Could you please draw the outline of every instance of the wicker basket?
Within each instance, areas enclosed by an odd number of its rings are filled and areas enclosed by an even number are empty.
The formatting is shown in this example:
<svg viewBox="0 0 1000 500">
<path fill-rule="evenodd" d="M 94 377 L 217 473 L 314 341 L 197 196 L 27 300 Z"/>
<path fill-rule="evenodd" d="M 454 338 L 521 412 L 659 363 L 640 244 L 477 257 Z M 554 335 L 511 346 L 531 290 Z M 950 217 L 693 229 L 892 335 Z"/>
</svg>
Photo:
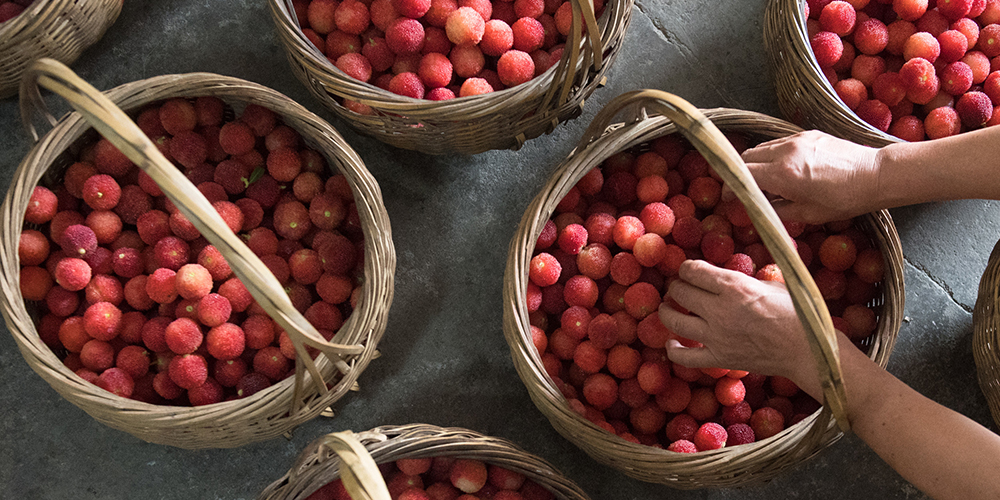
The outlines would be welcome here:
<svg viewBox="0 0 1000 500">
<path fill-rule="evenodd" d="M 827 79 L 816 61 L 809 41 L 804 14 L 804 0 L 770 0 L 765 11 L 764 42 L 774 77 L 779 107 L 786 118 L 805 128 L 815 128 L 851 141 L 879 148 L 901 140 L 876 128 L 864 121 L 845 105 Z"/>
<path fill-rule="evenodd" d="M 640 480 L 665 484 L 682 489 L 731 486 L 767 479 L 812 456 L 841 437 L 839 426 L 846 431 L 847 423 L 843 418 L 843 392 L 835 339 L 826 306 L 798 255 L 790 245 L 786 231 L 730 144 L 718 130 L 742 133 L 753 139 L 764 140 L 790 135 L 800 130 L 792 124 L 764 115 L 740 110 L 716 109 L 701 112 L 668 93 L 647 90 L 625 94 L 612 101 L 597 115 L 583 139 L 528 208 L 511 243 L 504 284 L 504 329 L 516 368 L 533 401 L 559 432 L 595 459 Z M 685 134 L 739 197 L 783 274 L 804 325 L 820 367 L 827 406 L 772 437 L 754 443 L 688 455 L 631 443 L 597 426 L 574 411 L 546 371 L 531 338 L 529 318 L 525 299 L 529 264 L 536 239 L 560 200 L 584 175 L 613 154 L 679 130 Z M 903 314 L 903 260 L 898 236 L 888 211 L 881 211 L 862 217 L 864 230 L 886 258 L 886 276 L 881 286 L 881 296 L 867 305 L 880 308 L 877 329 L 867 345 L 871 357 L 884 368 L 895 341 Z M 633 113 L 625 122 L 609 126 L 616 113 L 626 108 Z"/>
<path fill-rule="evenodd" d="M 188 448 L 233 447 L 278 436 L 314 417 L 344 396 L 376 353 L 376 346 L 384 331 L 393 293 L 395 258 L 388 217 L 377 185 L 361 160 L 332 127 L 280 93 L 251 82 L 207 73 L 162 76 L 123 85 L 101 94 L 60 63 L 44 58 L 27 70 L 22 89 L 22 112 L 29 121 L 33 104 L 41 103 L 37 83 L 68 99 L 79 111 L 67 115 L 37 142 L 18 168 L 3 204 L 5 242 L 18 241 L 26 205 L 34 187 L 45 179 L 58 179 L 75 156 L 69 153 L 97 137 L 91 124 L 153 178 L 173 202 L 220 251 L 259 304 L 288 332 L 299 354 L 295 375 L 247 398 L 196 407 L 154 405 L 117 396 L 75 375 L 38 336 L 35 303 L 26 303 L 20 295 L 18 245 L 4 245 L 0 270 L 4 292 L 2 310 L 8 327 L 28 364 L 60 394 L 101 422 L 150 442 Z M 329 343 L 295 309 L 278 281 L 226 225 L 199 191 L 163 156 L 120 109 L 133 110 L 163 98 L 215 96 L 238 109 L 250 102 L 272 109 L 289 126 L 298 131 L 307 144 L 325 156 L 332 168 L 346 177 L 354 193 L 364 234 L 365 255 L 362 297 L 354 311 Z M 305 354 L 306 344 L 325 353 L 314 361 Z"/>
<path fill-rule="evenodd" d="M 315 440 L 301 452 L 294 466 L 284 476 L 267 487 L 260 495 L 260 500 L 288 500 L 305 498 L 317 489 L 341 476 L 341 462 L 348 464 L 343 475 L 345 485 L 350 492 L 354 476 L 367 484 L 369 493 L 386 488 L 378 471 L 370 466 L 408 458 L 450 457 L 478 460 L 517 472 L 553 493 L 558 500 L 589 500 L 588 496 L 576 485 L 539 457 L 528 453 L 509 441 L 458 428 L 443 428 L 426 424 L 413 424 L 402 426 L 383 426 L 358 434 L 348 432 L 334 433 Z M 355 498 L 389 499 L 388 493 L 384 497 L 374 494 L 366 496 L 351 495 Z M 356 467 L 351 464 L 370 461 L 366 467 Z"/>
<path fill-rule="evenodd" d="M 980 387 L 987 400 L 994 421 L 1000 426 L 1000 333 L 998 329 L 1000 305 L 1000 242 L 998 242 L 990 255 L 987 266 L 980 281 L 978 295 L 973 314 L 973 352 Z"/>
<path fill-rule="evenodd" d="M 549 70 L 526 83 L 497 92 L 443 101 L 433 101 L 404 97 L 351 78 L 331 64 L 308 40 L 300 29 L 291 0 L 269 0 L 281 43 L 285 49 L 293 72 L 320 102 L 358 130 L 396 147 L 432 154 L 475 154 L 495 149 L 517 149 L 527 140 L 552 131 L 559 123 L 578 116 L 585 100 L 605 79 L 605 73 L 618 54 L 631 14 L 633 0 L 607 0 L 601 19 L 595 19 L 591 2 L 572 0 L 575 12 L 582 12 L 587 21 L 587 33 L 601 33 L 599 38 L 581 34 L 580 23 L 575 23 L 561 60 Z M 368 105 L 375 111 L 375 115 L 359 115 L 341 105 L 344 98 Z"/>
<path fill-rule="evenodd" d="M 123 5 L 123 0 L 36 0 L 18 16 L 0 25 L 0 99 L 16 95 L 22 74 L 33 60 L 45 57 L 53 58 L 67 64 L 73 63 L 82 52 L 101 38 L 109 26 L 115 22 Z"/>
</svg>

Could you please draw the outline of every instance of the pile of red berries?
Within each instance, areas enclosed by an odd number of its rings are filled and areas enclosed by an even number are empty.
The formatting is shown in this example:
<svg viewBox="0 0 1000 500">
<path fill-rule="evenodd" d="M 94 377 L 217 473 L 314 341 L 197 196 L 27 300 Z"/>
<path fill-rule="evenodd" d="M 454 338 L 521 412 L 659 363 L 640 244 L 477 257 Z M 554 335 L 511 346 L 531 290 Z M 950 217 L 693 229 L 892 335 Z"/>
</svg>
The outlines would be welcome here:
<svg viewBox="0 0 1000 500">
<path fill-rule="evenodd" d="M 502 467 L 477 460 L 449 457 L 403 459 L 379 465 L 392 499 L 399 500 L 470 500 L 480 498 L 489 498 L 495 500 L 555 500 L 554 494 L 522 474 Z M 351 500 L 341 480 L 337 478 L 308 496 L 306 500 Z"/>
<path fill-rule="evenodd" d="M 10 0 L 8 1 L 0 1 L 0 23 L 5 22 L 15 17 L 24 11 L 34 0 Z"/>
<path fill-rule="evenodd" d="M 574 410 L 593 423 L 629 441 L 688 453 L 748 443 L 772 436 L 817 410 L 820 405 L 788 379 L 726 369 L 693 369 L 669 361 L 664 344 L 673 337 L 689 346 L 697 344 L 679 336 L 660 323 L 657 312 L 662 301 L 686 313 L 664 294 L 684 259 L 699 259 L 764 280 L 783 282 L 782 273 L 761 241 L 742 203 L 724 186 L 704 158 L 682 138 L 673 134 L 612 156 L 581 178 L 560 202 L 538 238 L 528 270 L 527 303 L 532 339 L 546 370 Z M 860 343 L 873 334 L 877 326 L 876 312 L 865 304 L 872 303 L 885 270 L 883 255 L 850 220 L 820 225 L 784 223 L 832 313 L 835 327 Z M 728 136 L 739 152 L 746 148 L 746 140 L 740 136 Z"/>
<path fill-rule="evenodd" d="M 21 295 L 36 308 L 38 336 L 80 377 L 120 396 L 157 404 L 202 405 L 251 395 L 294 373 L 295 350 L 288 336 L 262 309 L 229 267 L 223 254 L 206 240 L 153 181 L 105 138 L 84 147 L 76 162 L 68 167 L 59 186 L 33 188 L 18 245 Z M 226 104 L 215 96 L 192 99 L 174 98 L 143 109 L 136 119 L 140 127 L 211 203 L 230 229 L 239 235 L 282 284 L 295 307 L 329 340 L 356 306 L 363 263 L 363 236 L 351 189 L 343 175 L 329 176 L 323 155 L 305 145 L 297 132 L 283 123 L 273 111 L 255 104 L 248 105 L 237 120 L 225 121 Z"/>
<path fill-rule="evenodd" d="M 804 3 L 809 38 L 817 61 L 845 105 L 873 127 L 907 141 L 934 139 L 1000 123 L 1000 58 L 1000 0 L 808 0 Z"/>
<path fill-rule="evenodd" d="M 572 24 L 572 5 L 566 0 L 294 0 L 295 12 L 304 36 L 338 68 L 351 77 L 397 94 L 418 99 L 442 100 L 497 91 L 529 81 L 559 61 Z M 372 110 L 363 104 L 346 99 L 344 106 L 360 114 L 371 114 Z M 593 2 L 599 16 L 603 8 L 603 0 Z"/>
</svg>

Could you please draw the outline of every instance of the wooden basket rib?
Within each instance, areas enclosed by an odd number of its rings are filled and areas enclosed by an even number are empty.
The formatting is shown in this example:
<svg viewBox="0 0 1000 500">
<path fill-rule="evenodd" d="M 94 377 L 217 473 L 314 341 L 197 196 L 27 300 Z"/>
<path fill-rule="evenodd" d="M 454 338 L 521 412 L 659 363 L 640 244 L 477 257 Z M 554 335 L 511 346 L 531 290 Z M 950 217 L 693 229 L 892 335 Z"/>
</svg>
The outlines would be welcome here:
<svg viewBox="0 0 1000 500">
<path fill-rule="evenodd" d="M 804 0 L 769 0 L 765 10 L 764 39 L 765 47 L 774 77 L 779 107 L 786 118 L 806 128 L 815 128 L 854 142 L 879 147 L 901 141 L 895 137 L 879 130 L 861 119 L 845 105 L 824 75 L 814 56 L 809 42 L 804 15 Z"/>
<path fill-rule="evenodd" d="M 67 64 L 74 62 L 83 51 L 95 43 L 116 20 L 122 7 L 123 0 L 36 0 L 18 16 L 0 25 L 0 99 L 16 96 L 22 74 L 34 60 L 45 57 L 53 58 Z"/>
<path fill-rule="evenodd" d="M 977 299 L 973 313 L 973 352 L 979 385 L 987 401 L 994 421 L 1000 426 L 1000 334 L 998 334 L 998 311 L 1000 311 L 1000 242 L 998 242 L 992 252 L 980 281 Z"/>
<path fill-rule="evenodd" d="M 104 93 L 119 108 L 131 110 L 159 100 L 176 97 L 217 96 L 233 107 L 253 102 L 272 109 L 312 147 L 325 156 L 332 170 L 344 174 L 353 191 L 365 240 L 365 276 L 361 301 L 331 341 L 309 337 L 311 325 L 287 320 L 295 315 L 287 309 L 285 293 L 262 281 L 244 254 L 248 250 L 238 238 L 219 248 L 233 268 L 243 266 L 241 280 L 277 322 L 285 319 L 286 330 L 302 350 L 305 344 L 330 353 L 297 366 L 296 377 L 282 381 L 248 398 L 195 408 L 153 405 L 121 398 L 90 384 L 68 370 L 39 338 L 34 322 L 34 306 L 30 311 L 19 293 L 19 264 L 15 246 L 0 254 L 5 294 L 1 309 L 27 363 L 62 395 L 100 421 L 148 441 L 187 448 L 232 447 L 278 436 L 319 414 L 349 391 L 375 354 L 377 344 L 383 333 L 393 295 L 395 258 L 389 222 L 378 186 L 359 158 L 333 128 L 280 93 L 244 80 L 204 73 L 159 77 L 127 84 Z M 43 136 L 21 164 L 10 187 L 2 209 L 6 222 L 3 237 L 15 242 L 21 231 L 24 209 L 35 185 L 51 170 L 64 169 L 72 159 L 68 153 L 94 137 L 88 122 L 77 112 L 64 117 L 51 132 Z M 207 238 L 213 228 L 204 225 L 213 215 L 179 197 L 176 204 L 191 213 L 190 220 L 200 222 Z M 154 177 L 173 197 L 187 179 Z M 48 83 L 62 82 L 69 88 L 78 88 L 81 82 L 49 71 L 42 79 Z M 37 97 L 37 88 L 25 83 L 24 109 L 31 109 L 32 96 Z M 52 60 L 38 63 L 39 69 L 59 64 Z M 191 197 L 190 191 L 178 196 Z"/>
<path fill-rule="evenodd" d="M 526 306 L 527 268 L 538 236 L 560 200 L 588 172 L 613 154 L 678 131 L 677 124 L 660 115 L 649 115 L 645 106 L 635 106 L 626 122 L 609 126 L 595 116 L 595 123 L 527 209 L 510 247 L 504 285 L 504 330 L 518 374 L 528 389 L 531 399 L 559 432 L 595 459 L 640 480 L 665 484 L 682 489 L 734 486 L 767 479 L 813 456 L 843 436 L 827 406 L 773 437 L 750 444 L 689 455 L 673 453 L 628 442 L 593 424 L 572 410 L 567 401 L 545 370 L 539 354 L 533 345 Z M 901 323 L 904 299 L 902 253 L 898 235 L 887 210 L 861 217 L 862 227 L 886 258 L 886 276 L 881 289 L 881 296 L 868 305 L 880 309 L 876 333 L 868 346 L 871 358 L 885 367 Z M 790 135 L 801 130 L 790 123 L 757 113 L 728 109 L 703 110 L 703 114 L 721 130 L 742 133 L 757 140 L 767 140 Z M 830 373 L 827 390 L 841 383 L 835 374 Z M 759 218 L 754 221 L 760 232 L 764 233 Z M 826 315 L 824 305 L 812 309 Z M 604 121 L 615 114 L 609 112 L 600 117 Z"/>
<path fill-rule="evenodd" d="M 394 146 L 431 154 L 477 154 L 488 150 L 518 148 L 527 140 L 549 132 L 559 123 L 577 116 L 585 100 L 604 80 L 607 69 L 617 56 L 630 18 L 633 0 L 609 0 L 604 13 L 599 20 L 594 15 L 590 3 L 584 0 L 572 0 L 575 13 L 579 12 L 587 24 L 587 33 L 567 42 L 567 49 L 559 63 L 527 83 L 493 93 L 444 101 L 431 101 L 400 96 L 349 77 L 337 68 L 310 43 L 300 30 L 291 0 L 269 0 L 272 16 L 278 29 L 278 37 L 286 53 L 293 72 L 319 101 L 359 131 Z M 359 115 L 342 107 L 343 98 L 356 101 L 374 108 L 376 115 Z"/>
<path fill-rule="evenodd" d="M 525 451 L 512 442 L 505 439 L 487 436 L 470 430 L 458 428 L 445 428 L 427 424 L 410 424 L 401 426 L 383 426 L 358 434 L 340 433 L 335 439 L 353 438 L 362 443 L 375 463 L 382 464 L 406 458 L 452 457 L 478 460 L 520 473 L 552 492 L 557 500 L 589 500 L 588 496 L 574 483 L 541 458 Z M 268 486 L 259 496 L 260 500 L 296 500 L 305 498 L 319 488 L 341 476 L 341 459 L 330 451 L 328 437 L 324 436 L 310 443 L 298 456 L 293 467 L 281 478 Z"/>
</svg>

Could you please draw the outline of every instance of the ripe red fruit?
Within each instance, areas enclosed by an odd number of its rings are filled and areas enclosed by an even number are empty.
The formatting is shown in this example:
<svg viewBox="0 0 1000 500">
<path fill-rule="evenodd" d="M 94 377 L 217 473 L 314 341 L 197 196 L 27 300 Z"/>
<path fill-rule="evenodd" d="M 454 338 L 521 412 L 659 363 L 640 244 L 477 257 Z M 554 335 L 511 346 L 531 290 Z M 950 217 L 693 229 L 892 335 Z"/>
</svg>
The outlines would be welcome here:
<svg viewBox="0 0 1000 500">
<path fill-rule="evenodd" d="M 501 55 L 497 63 L 497 72 L 500 79 L 503 84 L 509 87 L 515 86 L 530 80 L 535 76 L 535 68 L 534 61 L 528 53 L 518 50 L 508 50 Z"/>
<path fill-rule="evenodd" d="M 458 459 L 452 465 L 449 475 L 450 482 L 453 486 L 466 493 L 473 493 L 477 492 L 485 486 L 488 478 L 488 472 L 485 464 L 481 461 L 469 459 Z"/>
<path fill-rule="evenodd" d="M 888 130 L 891 123 L 892 116 L 888 106 L 879 100 L 872 99 L 862 102 L 855 110 L 857 116 L 877 129 L 884 132 Z"/>
<path fill-rule="evenodd" d="M 118 368 L 111 367 L 101 373 L 96 383 L 100 387 L 121 397 L 127 398 L 131 397 L 135 386 L 134 382 L 127 372 Z"/>
<path fill-rule="evenodd" d="M 549 253 L 542 253 L 533 257 L 530 262 L 529 269 L 529 279 L 535 284 L 541 287 L 546 287 L 551 285 L 558 281 L 562 268 L 557 259 Z"/>
<path fill-rule="evenodd" d="M 513 48 L 528 53 L 530 53 L 542 47 L 545 39 L 545 26 L 538 20 L 531 17 L 521 17 L 514 22 L 511 26 L 513 37 Z"/>
<path fill-rule="evenodd" d="M 888 41 L 888 30 L 884 23 L 875 18 L 870 18 L 856 25 L 854 36 L 854 45 L 857 50 L 866 55 L 876 55 L 886 48 Z"/>
<path fill-rule="evenodd" d="M 849 2 L 836 0 L 829 3 L 823 7 L 819 17 L 820 24 L 824 30 L 833 32 L 840 36 L 845 36 L 853 30 L 856 18 L 856 13 L 854 8 Z"/>
<path fill-rule="evenodd" d="M 972 84 L 973 74 L 971 69 L 965 62 L 957 61 L 946 65 L 940 72 L 941 90 L 953 96 L 959 96 L 968 91 Z"/>
<path fill-rule="evenodd" d="M 932 63 L 935 62 L 940 54 L 940 45 L 936 38 L 931 34 L 926 32 L 917 32 L 909 37 L 904 44 L 903 51 L 903 56 L 906 61 L 916 57 L 920 57 L 927 60 Z"/>
<path fill-rule="evenodd" d="M 961 126 L 961 121 L 958 114 L 955 109 L 947 106 L 942 106 L 929 112 L 924 121 L 924 128 L 929 139 L 934 139 L 959 134 Z"/>
<path fill-rule="evenodd" d="M 618 389 L 617 384 L 611 376 L 601 373 L 588 375 L 583 384 L 583 395 L 587 402 L 595 408 L 599 410 L 603 410 L 611 407 L 618 398 Z"/>
<path fill-rule="evenodd" d="M 491 19 L 485 23 L 483 36 L 479 44 L 480 48 L 485 55 L 494 57 L 498 57 L 502 55 L 513 47 L 513 32 L 510 26 L 502 20 L 498 19 Z"/>
<path fill-rule="evenodd" d="M 763 407 L 754 411 L 750 420 L 750 426 L 753 430 L 755 436 L 759 441 L 775 435 L 785 429 L 785 419 L 781 412 L 771 407 Z"/>
<path fill-rule="evenodd" d="M 425 87 L 417 74 L 412 72 L 403 72 L 392 77 L 389 83 L 388 90 L 396 94 L 417 99 L 422 99 L 425 94 Z"/>
<path fill-rule="evenodd" d="M 709 422 L 701 425 L 695 433 L 693 441 L 698 451 L 704 451 L 718 449 L 726 445 L 728 435 L 724 427 L 714 422 Z"/>
<path fill-rule="evenodd" d="M 733 406 L 743 401 L 746 392 L 743 384 L 741 380 L 728 377 L 723 377 L 718 379 L 715 386 L 715 395 L 720 404 L 727 406 Z"/>
<path fill-rule="evenodd" d="M 963 125 L 971 129 L 979 128 L 986 124 L 992 116 L 993 106 L 989 97 L 983 92 L 974 91 L 963 94 L 956 103 L 955 109 Z"/>
<path fill-rule="evenodd" d="M 468 43 L 477 44 L 481 41 L 485 30 L 485 21 L 481 15 L 474 9 L 470 7 L 460 7 L 449 14 L 446 21 L 445 28 L 449 40 L 456 45 L 460 45 Z"/>
<path fill-rule="evenodd" d="M 822 31 L 817 33 L 810 38 L 810 44 L 817 62 L 821 68 L 828 68 L 832 66 L 839 60 L 843 53 L 843 44 L 841 38 L 835 33 L 827 31 Z"/>
<path fill-rule="evenodd" d="M 392 22 L 385 32 L 385 39 L 388 46 L 395 54 L 409 54 L 418 53 L 423 47 L 425 34 L 423 26 L 420 22 L 414 19 L 406 18 L 399 18 Z"/>
<path fill-rule="evenodd" d="M 844 271 L 850 268 L 854 265 L 857 254 L 856 246 L 851 238 L 844 234 L 840 234 L 827 237 L 820 246 L 819 255 L 820 260 L 823 265 L 831 270 L 839 272 Z"/>
<path fill-rule="evenodd" d="M 64 258 L 58 261 L 53 276 L 57 284 L 64 289 L 72 292 L 84 289 L 91 279 L 91 267 L 83 260 L 76 258 Z"/>
<path fill-rule="evenodd" d="M 208 352 L 218 360 L 226 360 L 235 359 L 243 353 L 245 345 L 245 336 L 243 330 L 238 326 L 231 323 L 222 323 L 209 331 L 205 339 Z"/>
</svg>

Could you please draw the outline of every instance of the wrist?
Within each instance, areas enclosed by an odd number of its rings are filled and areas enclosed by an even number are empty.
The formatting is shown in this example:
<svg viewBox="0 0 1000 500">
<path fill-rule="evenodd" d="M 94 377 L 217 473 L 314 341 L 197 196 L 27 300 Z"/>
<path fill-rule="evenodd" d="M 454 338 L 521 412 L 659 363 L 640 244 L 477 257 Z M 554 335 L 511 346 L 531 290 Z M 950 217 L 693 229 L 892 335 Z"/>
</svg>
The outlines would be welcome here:
<svg viewBox="0 0 1000 500">
<path fill-rule="evenodd" d="M 872 161 L 872 168 L 874 180 L 872 184 L 874 191 L 870 200 L 873 210 L 892 208 L 912 203 L 907 197 L 913 194 L 908 182 L 907 175 L 912 176 L 913 172 L 906 173 L 902 172 L 908 152 L 912 145 L 908 143 L 894 143 L 875 150 Z"/>
</svg>

